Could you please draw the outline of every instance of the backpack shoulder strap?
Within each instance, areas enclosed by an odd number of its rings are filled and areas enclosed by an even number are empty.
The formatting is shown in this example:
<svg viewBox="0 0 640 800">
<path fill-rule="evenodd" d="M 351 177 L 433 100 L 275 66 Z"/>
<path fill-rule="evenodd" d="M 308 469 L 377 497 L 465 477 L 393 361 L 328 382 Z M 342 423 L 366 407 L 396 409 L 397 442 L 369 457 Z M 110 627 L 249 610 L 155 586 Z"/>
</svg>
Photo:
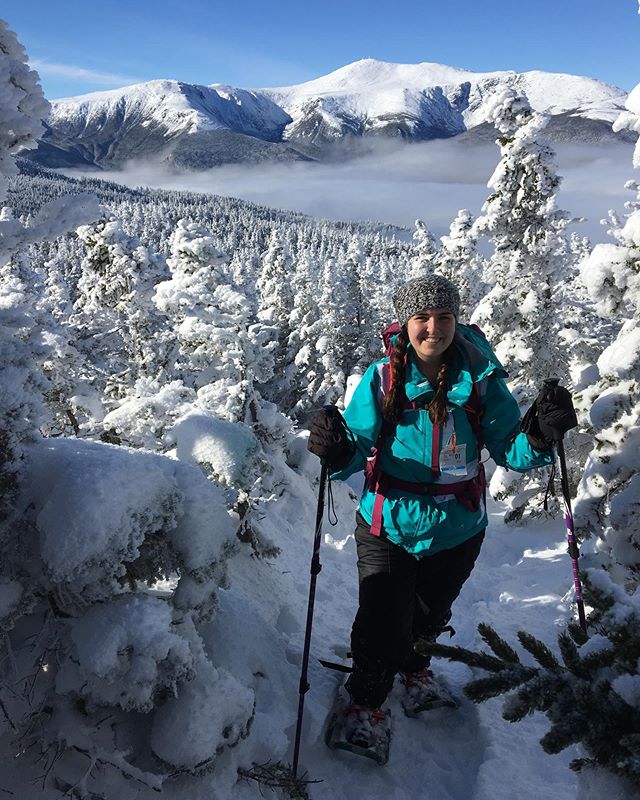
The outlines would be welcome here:
<svg viewBox="0 0 640 800">
<path fill-rule="evenodd" d="M 475 381 L 472 385 L 472 390 L 469 398 L 463 409 L 466 413 L 475 436 L 478 443 L 478 453 L 479 455 L 484 445 L 482 431 L 482 423 L 483 409 L 479 390 Z"/>
</svg>

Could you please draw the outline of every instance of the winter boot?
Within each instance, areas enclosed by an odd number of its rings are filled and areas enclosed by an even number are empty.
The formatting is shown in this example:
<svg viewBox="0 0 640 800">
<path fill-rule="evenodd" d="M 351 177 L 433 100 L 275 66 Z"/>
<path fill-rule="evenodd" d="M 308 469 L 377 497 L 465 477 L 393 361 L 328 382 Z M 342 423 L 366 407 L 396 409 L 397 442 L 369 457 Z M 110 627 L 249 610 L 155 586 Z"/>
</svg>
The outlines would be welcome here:
<svg viewBox="0 0 640 800">
<path fill-rule="evenodd" d="M 326 744 L 332 749 L 344 750 L 371 759 L 381 765 L 385 764 L 389 757 L 391 733 L 391 711 L 387 708 L 376 708 L 354 703 L 343 685 L 338 690 L 333 706 L 328 716 L 325 738 Z"/>
<path fill-rule="evenodd" d="M 400 673 L 400 680 L 406 689 L 401 703 L 407 716 L 414 717 L 428 709 L 443 707 L 457 707 L 457 703 L 447 685 L 441 680 L 436 680 L 431 670 L 425 668 L 419 671 L 408 673 Z"/>
<path fill-rule="evenodd" d="M 373 708 L 351 702 L 344 710 L 344 728 L 346 740 L 355 746 L 363 748 L 371 747 L 376 741 L 376 727 L 380 724 L 384 725 L 386 717 L 385 711 L 379 708 Z"/>
</svg>

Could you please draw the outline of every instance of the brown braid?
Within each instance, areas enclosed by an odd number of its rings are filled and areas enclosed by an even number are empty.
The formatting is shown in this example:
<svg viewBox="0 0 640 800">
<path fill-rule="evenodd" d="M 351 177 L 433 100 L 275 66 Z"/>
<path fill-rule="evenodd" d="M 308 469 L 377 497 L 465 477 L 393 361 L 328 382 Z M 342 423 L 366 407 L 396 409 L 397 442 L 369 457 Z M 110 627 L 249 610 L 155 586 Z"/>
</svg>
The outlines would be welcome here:
<svg viewBox="0 0 640 800">
<path fill-rule="evenodd" d="M 391 386 L 383 399 L 382 414 L 385 421 L 394 425 L 400 424 L 404 402 L 406 398 L 405 389 L 405 368 L 407 347 L 409 340 L 406 324 L 397 336 L 390 356 L 391 378 Z"/>
<path fill-rule="evenodd" d="M 406 324 L 397 336 L 390 356 L 391 378 L 391 385 L 383 400 L 382 415 L 384 420 L 396 426 L 401 422 L 404 403 L 406 399 L 405 386 L 405 373 L 407 346 L 409 341 Z M 447 406 L 448 376 L 450 349 L 444 353 L 444 360 L 437 374 L 435 395 L 428 407 L 429 418 L 433 425 L 444 425 L 448 412 Z"/>
<path fill-rule="evenodd" d="M 447 408 L 447 398 L 448 382 L 447 377 L 449 365 L 448 350 L 445 354 L 443 362 L 438 372 L 436 383 L 436 393 L 428 408 L 429 412 L 429 417 L 433 425 L 443 425 L 446 420 L 448 411 Z"/>
</svg>

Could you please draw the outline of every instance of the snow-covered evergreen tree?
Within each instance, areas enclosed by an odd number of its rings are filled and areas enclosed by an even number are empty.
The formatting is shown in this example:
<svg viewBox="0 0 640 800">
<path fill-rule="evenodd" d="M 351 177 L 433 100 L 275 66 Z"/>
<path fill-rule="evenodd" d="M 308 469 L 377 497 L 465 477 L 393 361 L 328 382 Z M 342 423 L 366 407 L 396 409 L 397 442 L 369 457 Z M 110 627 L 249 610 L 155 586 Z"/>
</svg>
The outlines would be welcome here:
<svg viewBox="0 0 640 800">
<path fill-rule="evenodd" d="M 39 367 L 48 360 L 64 362 L 52 314 L 41 296 L 44 280 L 30 264 L 23 248 L 43 235 L 55 235 L 86 222 L 89 203 L 63 197 L 48 204 L 27 225 L 7 212 L 0 219 L 0 546 L 0 629 L 0 701 L 2 750 L 12 763 L 20 757 L 17 781 L 28 795 L 37 779 L 38 792 L 85 796 L 113 792 L 114 796 L 128 796 L 128 783 L 159 793 L 169 774 L 199 774 L 213 767 L 220 753 L 247 735 L 254 712 L 254 692 L 212 661 L 198 628 L 214 615 L 219 587 L 226 585 L 226 560 L 237 545 L 223 493 L 194 468 L 179 461 L 62 436 L 46 440 L 36 430 L 46 417 L 41 397 L 47 386 Z M 0 201 L 4 199 L 14 149 L 33 144 L 46 109 L 37 80 L 13 34 L 0 21 Z M 13 504 L 20 491 L 20 514 Z M 119 736 L 126 729 L 126 746 Z"/>
<path fill-rule="evenodd" d="M 597 545 L 605 564 L 619 582 L 632 585 L 640 582 L 640 186 L 632 184 L 637 198 L 629 203 L 627 218 L 612 230 L 616 243 L 597 244 L 581 268 L 581 276 L 598 311 L 603 317 L 616 319 L 621 325 L 618 335 L 597 360 L 599 379 L 584 391 L 586 402 L 591 404 L 590 419 L 595 443 L 587 461 L 576 504 L 576 516 L 581 534 L 597 536 Z M 622 113 L 615 124 L 617 129 L 626 128 L 640 132 L 640 85 L 630 94 L 626 104 L 627 111 Z M 634 166 L 640 169 L 640 143 L 634 153 Z"/>
<path fill-rule="evenodd" d="M 578 771 L 587 768 L 606 771 L 620 778 L 620 791 L 631 792 L 640 785 L 640 695 L 638 691 L 640 647 L 640 589 L 629 595 L 611 581 L 605 571 L 592 569 L 585 574 L 585 599 L 591 609 L 587 621 L 590 638 L 576 623 L 571 623 L 558 637 L 559 657 L 543 642 L 525 631 L 518 631 L 519 644 L 536 660 L 536 665 L 523 663 L 517 652 L 490 625 L 480 624 L 479 633 L 492 652 L 473 650 L 436 643 L 422 646 L 425 652 L 485 670 L 489 675 L 472 680 L 465 688 L 465 694 L 477 704 L 508 693 L 503 706 L 503 717 L 510 722 L 519 722 L 535 711 L 545 713 L 551 726 L 540 742 L 545 752 L 555 754 L 578 743 L 580 756 L 570 763 L 571 768 Z"/>
<path fill-rule="evenodd" d="M 565 379 L 567 370 L 563 351 L 558 342 L 557 331 L 561 326 L 562 314 L 554 301 L 558 284 L 563 279 L 561 255 L 566 250 L 564 246 L 567 215 L 556 208 L 556 193 L 560 182 L 551 148 L 542 139 L 547 119 L 532 110 L 527 99 L 510 88 L 497 95 L 490 110 L 490 118 L 498 130 L 501 159 L 488 184 L 492 191 L 483 207 L 483 213 L 474 225 L 475 234 L 489 237 L 494 247 L 494 252 L 487 266 L 486 281 L 492 288 L 479 304 L 473 318 L 494 345 L 497 354 L 510 375 L 510 387 L 517 391 L 522 403 L 533 399 L 542 381 L 552 375 Z"/>
<path fill-rule="evenodd" d="M 276 402 L 287 402 L 289 395 L 289 387 L 287 383 L 294 357 L 291 353 L 288 343 L 291 333 L 290 320 L 293 307 L 293 293 L 292 289 L 293 263 L 290 251 L 279 232 L 275 228 L 270 237 L 268 246 L 263 256 L 257 283 L 258 297 L 258 321 L 272 328 L 274 343 L 273 351 L 274 365 L 274 378 L 264 389 L 267 398 Z"/>
<path fill-rule="evenodd" d="M 291 407 L 286 410 L 297 418 L 303 417 L 312 406 L 309 388 L 318 374 L 318 368 L 316 350 L 317 337 L 319 333 L 319 297 L 315 294 L 317 290 L 318 266 L 307 249 L 298 260 L 293 278 L 294 302 L 290 318 L 290 328 L 289 349 L 294 358 L 290 368 L 291 374 L 287 381 L 290 387 Z"/>
<path fill-rule="evenodd" d="M 229 421 L 247 420 L 256 401 L 255 381 L 270 378 L 269 342 L 264 341 L 260 326 L 251 324 L 251 308 L 246 298 L 232 286 L 228 258 L 216 248 L 213 237 L 196 223 L 180 220 L 171 241 L 171 254 L 168 263 L 173 278 L 157 285 L 154 301 L 159 310 L 170 318 L 180 348 L 173 376 L 196 393 L 197 403 L 200 408 Z M 149 387 L 145 385 L 134 399 L 138 402 L 149 395 Z M 184 399 L 175 408 L 177 414 Z M 181 393 L 171 395 L 179 399 Z"/>
<path fill-rule="evenodd" d="M 437 249 L 437 243 L 435 238 L 421 219 L 415 220 L 415 229 L 413 235 L 413 253 L 406 274 L 406 280 L 411 280 L 415 278 L 421 277 L 433 271 L 435 264 Z"/>
<path fill-rule="evenodd" d="M 357 310 L 353 297 L 354 276 L 345 276 L 340 273 L 333 258 L 328 258 L 323 265 L 321 281 L 320 307 L 322 311 L 322 317 L 318 323 L 319 333 L 316 342 L 316 357 L 319 361 L 319 368 L 317 377 L 310 387 L 311 395 L 314 405 L 339 404 L 344 395 L 348 375 L 345 371 L 352 362 L 353 346 L 357 336 Z"/>
<path fill-rule="evenodd" d="M 477 234 L 472 216 L 468 210 L 462 208 L 451 223 L 449 233 L 441 238 L 441 247 L 435 254 L 433 259 L 434 271 L 445 276 L 456 285 L 460 294 L 462 312 L 465 319 L 469 319 L 475 307 L 488 290 L 482 279 L 483 273 L 483 261 L 477 250 Z"/>
<path fill-rule="evenodd" d="M 24 446 L 36 437 L 37 428 L 47 417 L 42 401 L 42 394 L 48 386 L 39 367 L 47 356 L 48 350 L 36 318 L 35 297 L 28 282 L 34 275 L 25 251 L 27 245 L 47 237 L 53 237 L 88 219 L 97 207 L 94 199 L 85 197 L 61 198 L 43 206 L 27 226 L 8 210 L 0 210 L 0 351 L 2 355 L 0 371 L 0 525 L 11 521 L 24 457 Z M 36 72 L 28 68 L 26 51 L 4 21 L 0 20 L 0 206 L 4 203 L 7 193 L 7 177 L 16 173 L 14 157 L 20 150 L 34 147 L 43 130 L 41 120 L 47 116 L 49 107 L 43 95 Z"/>
<path fill-rule="evenodd" d="M 153 287 L 164 273 L 164 264 L 134 237 L 127 236 L 118 218 L 111 217 L 80 227 L 76 233 L 87 249 L 81 265 L 82 273 L 78 282 L 78 296 L 71 324 L 77 335 L 81 349 L 94 366 L 95 387 L 111 407 L 118 404 L 141 376 L 155 376 L 165 368 L 169 346 L 160 329 L 159 317 L 151 302 Z"/>
<path fill-rule="evenodd" d="M 501 154 L 501 159 L 488 184 L 493 191 L 483 206 L 483 213 L 474 226 L 474 234 L 489 237 L 495 250 L 487 265 L 485 279 L 492 289 L 481 300 L 471 318 L 483 330 L 509 374 L 509 388 L 524 409 L 533 400 L 545 379 L 558 376 L 566 385 L 568 369 L 565 349 L 559 336 L 563 321 L 563 311 L 558 302 L 558 288 L 567 276 L 565 257 L 568 248 L 564 232 L 568 222 L 567 215 L 556 209 L 555 197 L 560 181 L 556 171 L 553 150 L 541 139 L 548 119 L 533 111 L 527 99 L 510 88 L 497 94 L 489 114 L 500 135 L 497 140 Z M 492 496 L 508 502 L 507 521 L 519 521 L 527 506 L 534 511 L 540 511 L 546 481 L 540 473 L 522 475 L 497 467 L 489 484 Z"/>
</svg>

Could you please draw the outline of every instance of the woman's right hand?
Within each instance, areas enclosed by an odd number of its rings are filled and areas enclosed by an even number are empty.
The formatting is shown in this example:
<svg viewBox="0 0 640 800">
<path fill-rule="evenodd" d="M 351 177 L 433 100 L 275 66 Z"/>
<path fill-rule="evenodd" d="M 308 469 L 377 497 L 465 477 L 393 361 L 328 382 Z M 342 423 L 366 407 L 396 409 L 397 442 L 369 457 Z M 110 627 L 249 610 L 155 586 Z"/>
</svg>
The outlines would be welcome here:
<svg viewBox="0 0 640 800">
<path fill-rule="evenodd" d="M 341 414 L 335 406 L 327 405 L 315 414 L 312 420 L 307 448 L 311 452 L 318 456 L 324 464 L 334 471 L 341 469 L 350 461 L 356 448 L 348 435 L 346 426 Z"/>
</svg>

